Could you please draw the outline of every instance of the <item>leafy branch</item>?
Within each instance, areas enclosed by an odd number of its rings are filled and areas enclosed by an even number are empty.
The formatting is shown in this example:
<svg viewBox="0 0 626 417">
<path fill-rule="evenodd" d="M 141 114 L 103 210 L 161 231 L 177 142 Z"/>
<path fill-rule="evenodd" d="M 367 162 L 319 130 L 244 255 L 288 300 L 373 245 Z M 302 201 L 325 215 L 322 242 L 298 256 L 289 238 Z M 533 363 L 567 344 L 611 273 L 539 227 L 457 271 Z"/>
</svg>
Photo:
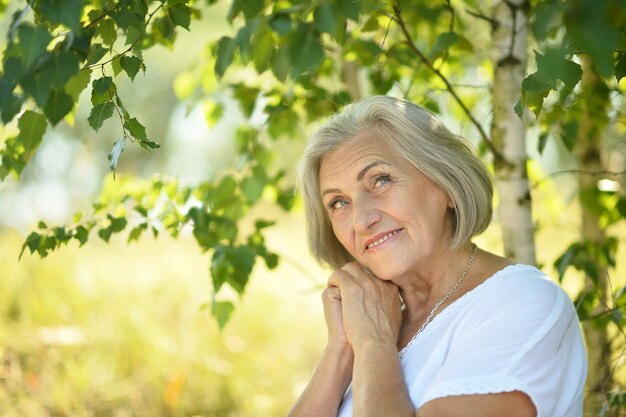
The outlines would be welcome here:
<svg viewBox="0 0 626 417">
<path fill-rule="evenodd" d="M 508 164 L 508 162 L 495 146 L 485 131 L 483 127 L 476 119 L 467 106 L 460 97 L 452 84 L 443 73 L 432 64 L 432 63 L 415 44 L 405 22 L 402 17 L 400 9 L 394 8 L 394 19 L 404 34 L 406 43 L 424 64 L 445 84 L 448 91 L 475 127 L 484 142 L 492 153 L 496 162 L 501 163 Z"/>
</svg>

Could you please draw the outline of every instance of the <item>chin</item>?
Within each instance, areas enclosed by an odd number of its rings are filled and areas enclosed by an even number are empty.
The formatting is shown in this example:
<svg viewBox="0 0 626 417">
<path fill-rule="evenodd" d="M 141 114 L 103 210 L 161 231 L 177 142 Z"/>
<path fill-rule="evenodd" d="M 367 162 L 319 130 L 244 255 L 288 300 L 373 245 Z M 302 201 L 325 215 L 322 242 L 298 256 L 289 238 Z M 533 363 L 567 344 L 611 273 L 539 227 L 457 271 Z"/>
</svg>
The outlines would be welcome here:
<svg viewBox="0 0 626 417">
<path fill-rule="evenodd" d="M 394 268 L 384 267 L 371 266 L 366 265 L 374 275 L 383 280 L 388 281 L 393 281 L 393 279 L 401 275 L 403 271 L 398 270 Z"/>
</svg>

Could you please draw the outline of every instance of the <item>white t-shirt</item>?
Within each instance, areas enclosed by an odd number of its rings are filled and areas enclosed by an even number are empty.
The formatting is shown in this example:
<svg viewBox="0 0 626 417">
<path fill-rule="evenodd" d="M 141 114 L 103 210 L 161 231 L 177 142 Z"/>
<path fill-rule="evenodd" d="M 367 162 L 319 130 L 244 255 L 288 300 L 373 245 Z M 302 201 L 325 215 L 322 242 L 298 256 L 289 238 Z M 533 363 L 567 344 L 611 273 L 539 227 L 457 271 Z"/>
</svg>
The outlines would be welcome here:
<svg viewBox="0 0 626 417">
<path fill-rule="evenodd" d="M 506 267 L 472 290 L 462 296 L 436 315 L 401 356 L 401 365 L 412 403 L 416 409 L 433 399 L 449 396 L 496 393 L 519 391 L 526 393 L 532 400 L 538 412 L 537 417 L 581 417 L 584 385 L 587 373 L 587 357 L 578 319 L 573 304 L 565 292 L 535 267 L 518 264 Z M 352 392 L 349 387 L 337 417 L 352 417 Z"/>
</svg>

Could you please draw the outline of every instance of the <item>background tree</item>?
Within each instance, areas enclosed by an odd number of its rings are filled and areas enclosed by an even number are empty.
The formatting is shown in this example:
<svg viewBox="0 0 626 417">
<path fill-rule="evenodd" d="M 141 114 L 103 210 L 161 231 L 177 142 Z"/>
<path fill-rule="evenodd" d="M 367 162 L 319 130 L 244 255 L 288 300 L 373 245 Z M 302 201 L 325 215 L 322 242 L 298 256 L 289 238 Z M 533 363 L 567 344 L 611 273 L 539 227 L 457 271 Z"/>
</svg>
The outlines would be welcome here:
<svg viewBox="0 0 626 417">
<path fill-rule="evenodd" d="M 605 145 L 611 134 L 623 142 L 623 77 L 626 73 L 626 6 L 618 0 L 536 1 L 457 2 L 316 0 L 291 1 L 233 0 L 227 17 L 233 28 L 213 45 L 197 77 L 190 79 L 181 98 L 204 102 L 209 124 L 224 116 L 227 95 L 237 100 L 246 120 L 235 134 L 240 168 L 192 187 L 164 178 L 141 180 L 122 177 L 100 199 L 89 216 L 77 216 L 72 224 L 50 228 L 42 222 L 27 238 L 23 248 L 42 256 L 73 239 L 83 245 L 94 233 L 107 242 L 112 234 L 128 230 L 128 241 L 137 240 L 143 232 L 179 234 L 183 227 L 191 227 L 198 246 L 211 253 L 211 274 L 215 296 L 211 308 L 223 326 L 234 306 L 218 298 L 224 283 L 242 294 L 258 256 L 272 269 L 279 258 L 266 247 L 263 230 L 272 223 L 258 218 L 250 232 L 241 234 L 240 219 L 270 190 L 277 203 L 287 210 L 294 204 L 291 183 L 284 173 L 289 167 L 276 160 L 276 144 L 288 138 L 304 138 L 309 127 L 361 95 L 392 94 L 408 98 L 442 116 L 477 144 L 484 158 L 491 162 L 495 173 L 505 253 L 520 262 L 535 263 L 533 220 L 527 162 L 529 154 L 538 161 L 549 145 L 570 160 L 571 168 L 556 167 L 551 176 L 566 172 L 578 174 L 581 211 L 581 241 L 572 243 L 554 263 L 562 280 L 571 265 L 587 277 L 576 302 L 586 330 L 591 356 L 590 391 L 603 393 L 603 413 L 625 402 L 617 386 L 615 395 L 607 396 L 615 368 L 609 358 L 619 360 L 626 338 L 623 333 L 624 283 L 611 284 L 610 275 L 615 268 L 618 238 L 612 235 L 626 214 L 623 149 Z M 187 0 L 85 1 L 32 0 L 15 13 L 9 28 L 0 81 L 0 119 L 18 132 L 4 140 L 0 177 L 19 176 L 40 145 L 47 126 L 71 118 L 83 89 L 91 96 L 90 126 L 97 131 L 106 119 L 117 117 L 121 132 L 108 157 L 114 171 L 129 140 L 151 151 L 160 146 L 147 136 L 146 129 L 126 108 L 118 80 L 148 69 L 142 52 L 157 45 L 172 46 L 179 28 L 188 28 L 192 18 L 200 18 L 200 3 Z M 535 48 L 532 74 L 526 68 L 528 44 Z M 538 136 L 536 149 L 529 148 L 525 129 Z"/>
</svg>

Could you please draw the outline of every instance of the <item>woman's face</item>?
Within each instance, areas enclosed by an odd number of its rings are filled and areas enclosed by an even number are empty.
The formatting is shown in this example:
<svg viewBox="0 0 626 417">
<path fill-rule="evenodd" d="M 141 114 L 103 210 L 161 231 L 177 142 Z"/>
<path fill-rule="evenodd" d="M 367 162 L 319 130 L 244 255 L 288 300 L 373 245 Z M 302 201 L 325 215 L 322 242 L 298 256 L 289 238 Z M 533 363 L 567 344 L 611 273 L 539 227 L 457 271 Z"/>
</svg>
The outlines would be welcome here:
<svg viewBox="0 0 626 417">
<path fill-rule="evenodd" d="M 395 154 L 385 141 L 373 133 L 363 132 L 323 158 L 319 172 L 320 192 L 336 237 L 354 258 L 380 278 L 390 280 L 426 266 L 431 255 L 447 249 L 451 234 L 451 224 L 448 209 L 454 206 L 451 199 L 437 186 L 405 159 Z"/>
</svg>

